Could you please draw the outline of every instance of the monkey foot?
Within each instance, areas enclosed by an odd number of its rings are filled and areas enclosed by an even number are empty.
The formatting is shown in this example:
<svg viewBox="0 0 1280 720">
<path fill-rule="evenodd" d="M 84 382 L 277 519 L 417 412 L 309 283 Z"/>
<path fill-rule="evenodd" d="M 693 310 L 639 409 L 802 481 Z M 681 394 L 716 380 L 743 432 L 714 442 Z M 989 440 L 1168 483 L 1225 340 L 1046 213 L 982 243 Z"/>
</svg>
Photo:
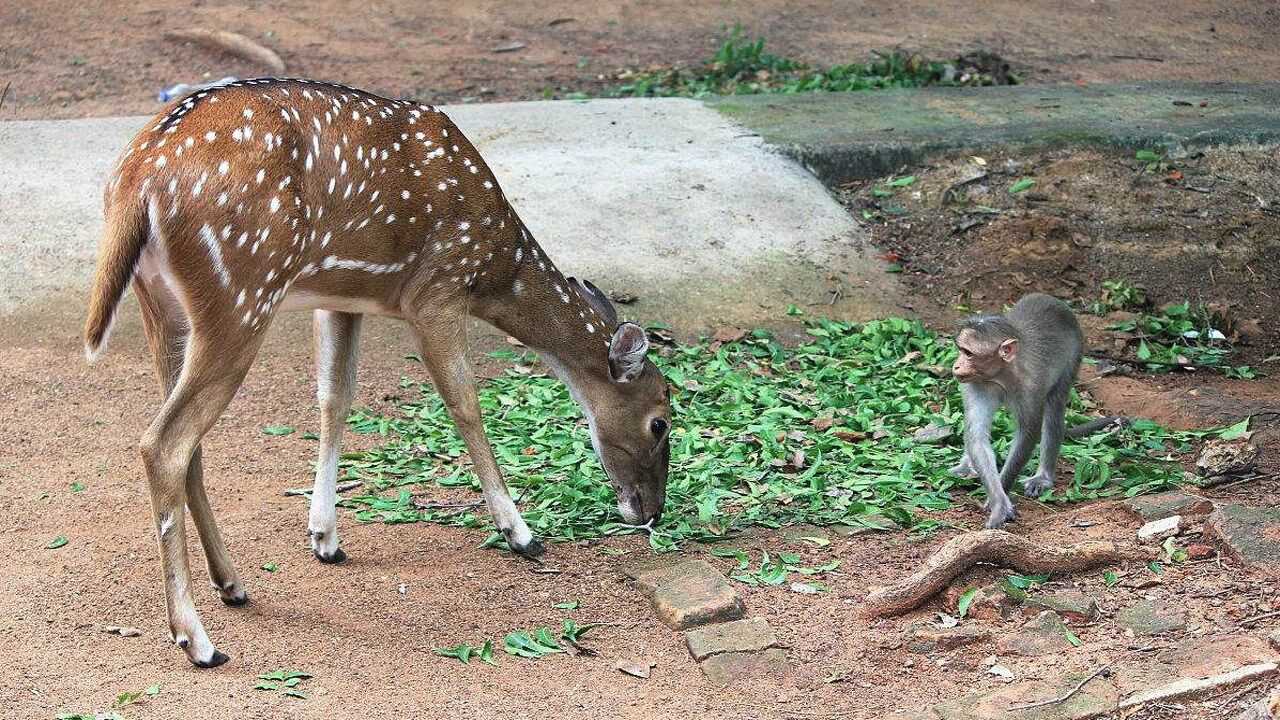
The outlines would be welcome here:
<svg viewBox="0 0 1280 720">
<path fill-rule="evenodd" d="M 1032 498 L 1039 498 L 1053 489 L 1054 483 L 1052 478 L 1042 475 L 1037 475 L 1022 481 L 1023 490 L 1025 495 Z"/>
<path fill-rule="evenodd" d="M 1008 521 L 1016 518 L 1016 511 L 1012 503 L 998 505 L 991 511 L 985 526 L 988 529 L 994 529 L 998 528 Z"/>
</svg>

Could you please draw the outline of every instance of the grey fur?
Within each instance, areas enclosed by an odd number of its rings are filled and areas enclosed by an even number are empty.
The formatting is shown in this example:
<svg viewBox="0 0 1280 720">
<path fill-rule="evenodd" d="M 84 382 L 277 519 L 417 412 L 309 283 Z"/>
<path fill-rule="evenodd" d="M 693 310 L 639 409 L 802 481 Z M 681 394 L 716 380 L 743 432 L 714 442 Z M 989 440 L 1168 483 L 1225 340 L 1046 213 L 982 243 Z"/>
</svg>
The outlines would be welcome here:
<svg viewBox="0 0 1280 720">
<path fill-rule="evenodd" d="M 980 316 L 964 322 L 960 328 L 973 330 L 980 341 L 994 345 L 1010 337 L 1018 340 L 1018 352 L 1005 375 L 993 381 L 976 381 L 963 385 L 966 418 L 964 459 L 952 471 L 966 477 L 980 477 L 987 492 L 988 528 L 998 527 L 1016 514 L 1007 493 L 1025 466 L 1038 441 L 1042 444 L 1038 473 L 1022 482 L 1025 494 L 1035 498 L 1051 490 L 1064 432 L 1067 398 L 1083 355 L 1083 334 L 1073 313 L 1061 300 L 1039 293 L 1023 297 L 1006 316 Z M 1008 407 L 1016 420 L 1017 432 L 1004 466 L 998 472 L 990 435 L 993 416 L 1001 405 Z"/>
</svg>

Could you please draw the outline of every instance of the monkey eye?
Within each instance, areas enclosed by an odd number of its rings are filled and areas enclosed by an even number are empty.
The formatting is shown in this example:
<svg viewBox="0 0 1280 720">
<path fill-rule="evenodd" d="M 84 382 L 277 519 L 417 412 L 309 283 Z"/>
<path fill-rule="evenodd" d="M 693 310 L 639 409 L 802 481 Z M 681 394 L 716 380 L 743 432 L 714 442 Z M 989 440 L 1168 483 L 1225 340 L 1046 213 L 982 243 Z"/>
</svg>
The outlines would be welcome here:
<svg viewBox="0 0 1280 720">
<path fill-rule="evenodd" d="M 668 424 L 666 420 L 659 417 L 651 420 L 649 427 L 650 431 L 655 438 L 655 439 L 661 439 L 668 429 Z"/>
</svg>

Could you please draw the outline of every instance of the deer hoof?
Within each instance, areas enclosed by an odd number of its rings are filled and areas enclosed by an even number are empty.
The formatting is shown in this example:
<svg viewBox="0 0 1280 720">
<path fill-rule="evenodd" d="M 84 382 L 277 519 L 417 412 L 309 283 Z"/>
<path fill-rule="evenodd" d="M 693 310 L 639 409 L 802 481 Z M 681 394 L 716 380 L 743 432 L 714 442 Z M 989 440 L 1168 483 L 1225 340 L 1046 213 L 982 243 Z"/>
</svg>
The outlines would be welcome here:
<svg viewBox="0 0 1280 720">
<path fill-rule="evenodd" d="M 224 664 L 229 660 L 229 656 L 222 652 L 215 650 L 210 657 L 206 660 L 191 659 L 192 664 L 201 668 L 213 668 Z"/>
<path fill-rule="evenodd" d="M 247 593 L 242 592 L 238 595 L 225 596 L 220 594 L 219 597 L 224 604 L 231 607 L 240 607 L 246 605 L 248 601 Z"/>
<path fill-rule="evenodd" d="M 347 559 L 347 555 L 343 549 L 339 548 L 330 554 L 322 554 L 321 552 L 312 550 L 317 559 L 326 564 L 338 564 L 343 562 Z"/>
<path fill-rule="evenodd" d="M 545 546 L 536 539 L 531 539 L 526 543 L 522 545 L 515 542 L 511 536 L 504 532 L 508 544 L 512 551 L 518 555 L 527 559 L 533 560 L 547 552 Z"/>
</svg>

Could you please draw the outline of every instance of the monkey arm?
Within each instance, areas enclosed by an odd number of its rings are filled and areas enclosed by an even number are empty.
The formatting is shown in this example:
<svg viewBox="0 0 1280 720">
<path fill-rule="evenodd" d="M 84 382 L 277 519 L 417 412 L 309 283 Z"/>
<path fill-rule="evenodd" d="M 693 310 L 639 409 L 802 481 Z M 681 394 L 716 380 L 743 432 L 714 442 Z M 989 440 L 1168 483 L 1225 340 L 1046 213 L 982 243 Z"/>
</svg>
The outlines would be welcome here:
<svg viewBox="0 0 1280 720">
<path fill-rule="evenodd" d="M 999 407 L 1000 401 L 994 394 L 970 384 L 962 386 L 962 392 L 965 408 L 965 423 L 964 436 L 965 454 L 972 470 L 976 472 L 988 489 L 998 481 L 997 459 L 991 441 L 991 433 L 994 416 Z"/>
</svg>

